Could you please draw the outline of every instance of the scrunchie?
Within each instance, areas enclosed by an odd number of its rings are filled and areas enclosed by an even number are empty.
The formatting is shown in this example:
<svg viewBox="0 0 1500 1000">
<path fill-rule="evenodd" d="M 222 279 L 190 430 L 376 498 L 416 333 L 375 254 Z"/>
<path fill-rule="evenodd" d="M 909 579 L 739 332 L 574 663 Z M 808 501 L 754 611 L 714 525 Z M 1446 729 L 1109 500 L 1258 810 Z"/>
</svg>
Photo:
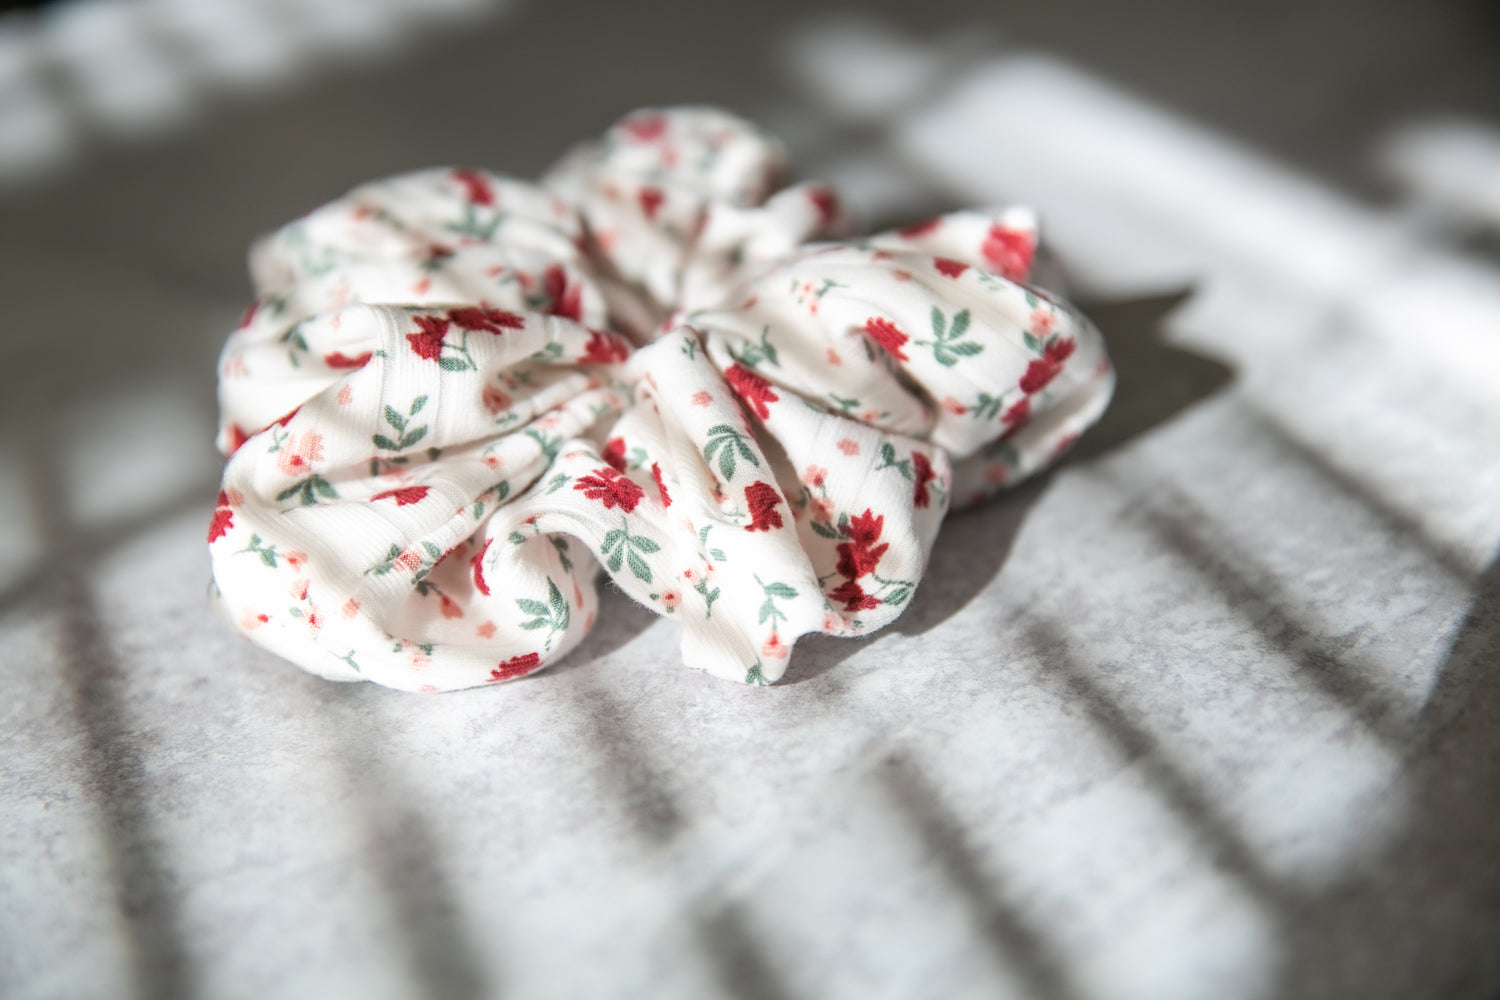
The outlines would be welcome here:
<svg viewBox="0 0 1500 1000">
<path fill-rule="evenodd" d="M 890 623 L 911 600 L 942 517 L 955 501 L 972 502 L 1045 466 L 1103 412 L 1115 378 L 1096 329 L 1057 299 L 1025 285 L 1036 242 L 1034 219 L 1024 210 L 958 213 L 856 242 L 827 242 L 847 225 L 833 192 L 818 184 L 777 188 L 784 163 L 777 143 L 747 123 L 712 109 L 637 112 L 530 184 L 467 169 L 423 171 L 363 186 L 264 239 L 250 255 L 258 297 L 224 348 L 219 369 L 220 449 L 230 455 L 209 534 L 215 586 L 228 619 L 252 640 L 320 676 L 432 692 L 524 677 L 568 652 L 594 623 L 599 568 L 636 601 L 682 622 L 686 664 L 748 684 L 782 677 L 800 634 L 862 635 Z"/>
</svg>

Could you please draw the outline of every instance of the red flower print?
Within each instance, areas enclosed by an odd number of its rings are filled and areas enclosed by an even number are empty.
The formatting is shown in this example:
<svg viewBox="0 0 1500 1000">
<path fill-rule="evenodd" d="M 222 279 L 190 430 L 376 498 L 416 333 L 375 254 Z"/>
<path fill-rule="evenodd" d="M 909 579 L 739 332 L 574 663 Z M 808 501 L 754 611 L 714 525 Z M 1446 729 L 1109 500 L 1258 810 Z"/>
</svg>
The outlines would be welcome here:
<svg viewBox="0 0 1500 1000">
<path fill-rule="evenodd" d="M 724 373 L 727 380 L 736 393 L 747 406 L 751 408 L 760 419 L 764 420 L 769 417 L 768 403 L 779 401 L 780 397 L 774 391 L 771 383 L 761 376 L 735 362 Z"/>
<path fill-rule="evenodd" d="M 475 307 L 464 307 L 449 310 L 447 316 L 450 321 L 465 330 L 489 332 L 498 335 L 508 329 L 517 330 L 524 328 L 525 322 L 523 317 L 513 312 Z"/>
<path fill-rule="evenodd" d="M 1056 376 L 1060 372 L 1060 367 L 1045 360 L 1034 360 L 1028 366 L 1019 383 L 1019 387 L 1026 393 L 1030 394 L 1038 392 L 1045 388 Z"/>
<path fill-rule="evenodd" d="M 491 671 L 489 681 L 494 682 L 504 681 L 527 675 L 539 667 L 541 662 L 540 655 L 534 651 L 502 661 L 497 667 Z"/>
<path fill-rule="evenodd" d="M 1020 388 L 1029 395 L 1041 391 L 1060 373 L 1066 360 L 1075 352 L 1076 342 L 1070 338 L 1065 338 L 1048 345 L 1042 359 L 1035 360 L 1030 363 L 1020 382 Z"/>
<path fill-rule="evenodd" d="M 548 267 L 544 274 L 545 289 L 551 303 L 550 314 L 560 316 L 578 322 L 582 320 L 581 283 L 569 282 L 566 270 L 560 265 L 555 264 Z"/>
<path fill-rule="evenodd" d="M 633 116 L 623 123 L 622 127 L 631 138 L 639 142 L 651 142 L 657 140 L 665 133 L 667 122 L 665 115 L 657 113 L 645 113 Z"/>
<path fill-rule="evenodd" d="M 942 274 L 950 278 L 957 278 L 968 269 L 969 265 L 953 259 L 944 257 L 935 257 L 933 266 Z"/>
<path fill-rule="evenodd" d="M 864 326 L 864 333 L 898 361 L 905 361 L 909 359 L 901 349 L 910 339 L 893 324 L 887 320 L 879 318 L 870 318 Z"/>
<path fill-rule="evenodd" d="M 619 472 L 625 472 L 625 456 L 626 446 L 622 437 L 615 437 L 608 440 L 601 454 L 602 458 L 611 466 Z"/>
<path fill-rule="evenodd" d="M 818 212 L 820 224 L 823 228 L 830 227 L 837 217 L 839 207 L 837 197 L 830 189 L 820 186 L 815 186 L 808 190 L 808 197 Z"/>
<path fill-rule="evenodd" d="M 942 218 L 933 218 L 904 228 L 899 231 L 900 236 L 907 239 L 914 239 L 929 235 L 941 226 Z"/>
<path fill-rule="evenodd" d="M 419 328 L 419 332 L 406 335 L 412 351 L 425 360 L 437 360 L 441 353 L 449 324 L 447 320 L 429 316 L 417 316 L 413 318 Z"/>
<path fill-rule="evenodd" d="M 260 304 L 259 300 L 254 300 L 249 303 L 242 315 L 238 329 L 246 329 L 253 321 L 257 313 Z"/>
<path fill-rule="evenodd" d="M 615 469 L 606 467 L 595 470 L 595 474 L 581 477 L 574 485 L 575 490 L 583 492 L 588 499 L 601 501 L 606 510 L 617 506 L 627 513 L 631 513 L 645 494 L 641 487 Z"/>
<path fill-rule="evenodd" d="M 493 188 L 488 178 L 480 171 L 469 168 L 462 168 L 452 171 L 452 175 L 464 188 L 467 199 L 474 204 L 489 206 L 494 204 L 495 200 Z"/>
<path fill-rule="evenodd" d="M 482 567 L 484 558 L 493 540 L 489 538 L 471 561 L 471 574 L 476 589 L 485 596 L 491 596 L 491 591 L 484 577 Z"/>
<path fill-rule="evenodd" d="M 300 404 L 273 422 L 280 427 L 286 427 L 289 423 L 297 414 L 300 410 Z"/>
<path fill-rule="evenodd" d="M 228 504 L 228 499 L 225 491 L 220 491 L 212 518 L 207 540 L 211 543 L 224 536 L 233 525 L 233 513 Z"/>
<path fill-rule="evenodd" d="M 1002 422 L 1008 429 L 1006 433 L 1011 433 L 1019 429 L 1029 422 L 1031 415 L 1030 398 L 1023 397 L 1005 411 L 1001 418 Z"/>
<path fill-rule="evenodd" d="M 992 269 L 1008 280 L 1019 282 L 1025 280 L 1031 268 L 1035 247 L 1032 234 L 1022 231 L 1009 230 L 996 223 L 991 227 L 980 250 Z"/>
<path fill-rule="evenodd" d="M 848 578 L 854 579 L 873 571 L 888 548 L 888 543 L 874 544 L 880 537 L 883 527 L 884 516 L 874 516 L 870 508 L 862 514 L 851 517 L 848 525 L 849 541 L 837 545 L 838 558 L 837 573 Z"/>
<path fill-rule="evenodd" d="M 617 336 L 603 331 L 591 330 L 591 335 L 581 359 L 582 363 L 597 364 L 607 364 L 625 361 L 629 357 L 630 349 L 627 343 Z"/>
<path fill-rule="evenodd" d="M 416 504 L 423 500 L 430 491 L 430 487 L 423 485 L 398 488 L 381 492 L 371 497 L 371 502 L 389 498 L 394 499 L 398 507 Z"/>
<path fill-rule="evenodd" d="M 228 451 L 231 456 L 239 450 L 239 448 L 249 440 L 249 434 L 236 424 L 231 424 L 228 429 L 229 445 Z"/>
<path fill-rule="evenodd" d="M 845 601 L 845 611 L 855 611 L 868 610 L 878 607 L 880 603 L 879 599 L 871 595 L 866 595 L 859 584 L 853 580 L 847 580 L 828 594 L 834 601 Z"/>
<path fill-rule="evenodd" d="M 325 365 L 331 368 L 340 369 L 360 369 L 373 357 L 372 352 L 367 352 L 354 356 L 347 356 L 340 352 L 336 351 L 325 355 L 323 359 Z"/>
<path fill-rule="evenodd" d="M 929 484 L 937 477 L 926 454 L 919 451 L 913 451 L 912 456 L 915 484 L 914 504 L 917 508 L 928 508 L 930 501 Z"/>
<path fill-rule="evenodd" d="M 768 531 L 772 528 L 780 528 L 784 526 L 780 512 L 776 509 L 781 499 L 775 487 L 768 483 L 756 481 L 745 488 L 745 495 L 752 522 L 746 526 L 745 531 Z"/>
<path fill-rule="evenodd" d="M 672 506 L 672 501 L 663 477 L 658 463 L 653 462 L 651 468 L 654 481 L 659 493 L 660 498 L 664 508 Z"/>
<path fill-rule="evenodd" d="M 650 186 L 645 186 L 640 189 L 637 194 L 638 201 L 647 219 L 653 221 L 664 199 L 663 193 L 657 188 Z"/>
</svg>

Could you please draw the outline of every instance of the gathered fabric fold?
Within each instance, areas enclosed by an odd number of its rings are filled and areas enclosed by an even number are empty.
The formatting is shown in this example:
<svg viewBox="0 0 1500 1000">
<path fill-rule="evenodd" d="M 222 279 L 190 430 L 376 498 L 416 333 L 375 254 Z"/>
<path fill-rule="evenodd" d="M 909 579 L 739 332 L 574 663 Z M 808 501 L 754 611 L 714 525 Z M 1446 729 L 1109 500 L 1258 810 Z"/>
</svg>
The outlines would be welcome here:
<svg viewBox="0 0 1500 1000">
<path fill-rule="evenodd" d="M 1024 209 L 961 212 L 857 241 L 833 191 L 818 184 L 777 188 L 786 163 L 775 140 L 720 110 L 692 108 L 638 112 L 567 156 L 535 185 L 469 169 L 428 170 L 366 185 L 274 233 L 251 251 L 257 298 L 220 357 L 220 447 L 229 457 L 209 535 L 216 591 L 228 621 L 258 644 L 321 676 L 431 692 L 525 677 L 561 657 L 587 633 L 597 613 L 600 570 L 636 601 L 682 623 L 685 664 L 744 683 L 770 683 L 784 675 L 795 639 L 804 634 L 863 635 L 890 623 L 911 602 L 944 514 L 1044 468 L 1103 413 L 1115 379 L 1097 330 L 1057 297 L 1026 285 L 1037 242 L 1035 219 Z"/>
</svg>

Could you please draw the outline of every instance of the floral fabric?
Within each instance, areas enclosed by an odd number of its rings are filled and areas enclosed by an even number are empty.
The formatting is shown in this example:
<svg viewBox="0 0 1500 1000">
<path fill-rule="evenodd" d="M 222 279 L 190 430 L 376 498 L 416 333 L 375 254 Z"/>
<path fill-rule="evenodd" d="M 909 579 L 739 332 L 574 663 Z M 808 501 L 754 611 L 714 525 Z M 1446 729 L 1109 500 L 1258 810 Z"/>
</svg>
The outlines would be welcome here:
<svg viewBox="0 0 1500 1000">
<path fill-rule="evenodd" d="M 257 643 L 322 676 L 432 692 L 512 679 L 532 673 L 569 651 L 594 623 L 600 568 L 633 599 L 682 623 L 685 663 L 740 682 L 770 683 L 783 675 L 795 638 L 809 632 L 860 636 L 890 623 L 911 600 L 944 513 L 1043 468 L 1103 412 L 1114 377 L 1096 329 L 1055 297 L 1026 286 L 1037 232 L 1027 211 L 962 212 L 868 239 L 834 242 L 848 227 L 833 191 L 813 183 L 777 188 L 785 165 L 775 142 L 745 122 L 712 109 L 638 112 L 571 154 L 535 185 L 469 169 L 424 171 L 367 185 L 279 230 L 251 252 L 257 296 L 220 362 L 221 449 L 230 456 L 208 535 L 216 587 L 230 622 Z"/>
</svg>

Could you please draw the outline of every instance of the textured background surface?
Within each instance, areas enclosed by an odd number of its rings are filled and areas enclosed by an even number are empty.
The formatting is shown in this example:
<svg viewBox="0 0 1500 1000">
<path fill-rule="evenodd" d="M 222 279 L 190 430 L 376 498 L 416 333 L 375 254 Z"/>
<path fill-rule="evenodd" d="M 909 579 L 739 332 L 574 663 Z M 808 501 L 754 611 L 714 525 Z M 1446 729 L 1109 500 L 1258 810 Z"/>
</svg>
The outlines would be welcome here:
<svg viewBox="0 0 1500 1000">
<path fill-rule="evenodd" d="M 1500 64 L 1496 16 L 1483 4 L 997 4 L 943 0 L 818 15 L 802 5 L 625 5 L 160 0 L 84 8 L 0 29 L 0 987 L 6 996 L 1141 997 L 1494 997 L 1500 990 L 1500 499 Z M 316 680 L 236 639 L 207 612 L 204 536 L 219 467 L 211 446 L 214 354 L 248 295 L 242 257 L 247 240 L 368 177 L 435 163 L 476 163 L 524 177 L 636 104 L 720 101 L 784 134 L 805 174 L 833 180 L 876 226 L 976 201 L 1027 201 L 1118 358 L 1118 403 L 1063 469 L 947 526 L 914 604 L 894 629 L 865 641 L 805 640 L 783 685 L 741 689 L 680 668 L 675 628 L 613 594 L 592 637 L 561 667 L 513 686 L 428 698 Z"/>
</svg>

